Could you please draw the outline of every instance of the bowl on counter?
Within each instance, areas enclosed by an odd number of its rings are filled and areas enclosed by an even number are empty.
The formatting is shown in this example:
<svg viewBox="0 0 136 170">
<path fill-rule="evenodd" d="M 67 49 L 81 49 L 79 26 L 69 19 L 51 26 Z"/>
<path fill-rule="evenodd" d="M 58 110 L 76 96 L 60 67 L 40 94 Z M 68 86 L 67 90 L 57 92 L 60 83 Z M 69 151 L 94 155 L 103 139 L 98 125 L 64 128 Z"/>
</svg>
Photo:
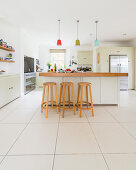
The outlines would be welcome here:
<svg viewBox="0 0 136 170">
<path fill-rule="evenodd" d="M 0 69 L 0 74 L 2 74 L 6 72 L 7 71 L 1 70 Z"/>
<path fill-rule="evenodd" d="M 59 69 L 58 72 L 59 73 L 63 73 L 66 72 L 62 69 Z"/>
</svg>

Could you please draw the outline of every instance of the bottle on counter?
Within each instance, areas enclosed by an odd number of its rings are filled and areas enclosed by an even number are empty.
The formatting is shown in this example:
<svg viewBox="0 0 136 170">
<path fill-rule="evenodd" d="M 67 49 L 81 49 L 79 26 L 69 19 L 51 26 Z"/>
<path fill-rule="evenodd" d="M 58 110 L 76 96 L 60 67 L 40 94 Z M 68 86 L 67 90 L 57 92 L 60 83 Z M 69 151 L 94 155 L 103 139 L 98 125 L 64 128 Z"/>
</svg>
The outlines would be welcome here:
<svg viewBox="0 0 136 170">
<path fill-rule="evenodd" d="M 56 62 L 54 65 L 54 72 L 56 72 Z"/>
</svg>

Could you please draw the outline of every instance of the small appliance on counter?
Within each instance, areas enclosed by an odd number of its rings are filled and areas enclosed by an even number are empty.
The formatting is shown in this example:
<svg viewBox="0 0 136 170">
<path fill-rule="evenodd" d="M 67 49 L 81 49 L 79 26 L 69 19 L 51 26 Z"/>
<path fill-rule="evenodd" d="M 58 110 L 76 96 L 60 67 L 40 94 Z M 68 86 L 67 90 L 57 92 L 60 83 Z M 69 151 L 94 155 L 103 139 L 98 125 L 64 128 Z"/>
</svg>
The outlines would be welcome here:
<svg viewBox="0 0 136 170">
<path fill-rule="evenodd" d="M 69 69 L 68 67 L 65 71 L 65 72 L 70 73 L 71 71 L 70 67 Z"/>
<path fill-rule="evenodd" d="M 0 70 L 0 74 L 5 73 L 7 71 L 3 70 Z"/>
<path fill-rule="evenodd" d="M 63 73 L 66 72 L 62 69 L 59 69 L 58 72 L 59 73 Z"/>
<path fill-rule="evenodd" d="M 77 70 L 80 71 L 87 72 L 91 72 L 92 71 L 92 67 L 87 66 L 85 67 L 79 66 L 81 67 L 77 67 Z"/>
</svg>

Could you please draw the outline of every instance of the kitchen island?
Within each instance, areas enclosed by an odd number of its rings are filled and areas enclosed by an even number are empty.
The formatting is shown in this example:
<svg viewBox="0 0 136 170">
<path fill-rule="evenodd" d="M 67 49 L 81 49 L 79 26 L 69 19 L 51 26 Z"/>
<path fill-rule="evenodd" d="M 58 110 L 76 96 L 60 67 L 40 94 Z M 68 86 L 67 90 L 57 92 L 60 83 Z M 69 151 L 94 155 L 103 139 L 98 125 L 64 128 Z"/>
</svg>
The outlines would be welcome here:
<svg viewBox="0 0 136 170">
<path fill-rule="evenodd" d="M 69 82 L 69 81 L 74 83 L 75 100 L 77 99 L 77 95 L 78 85 L 77 87 L 78 82 L 90 82 L 92 85 L 92 89 L 93 101 L 95 105 L 119 105 L 120 86 L 120 77 L 128 76 L 128 73 L 111 73 L 105 72 L 107 73 L 97 72 L 86 72 L 68 73 L 59 73 L 51 72 L 47 73 L 43 72 L 40 72 L 37 77 L 37 83 L 38 81 L 37 87 L 42 87 L 43 82 L 56 82 L 57 84 L 58 98 L 59 96 L 59 87 L 61 82 Z M 85 101 L 86 99 L 86 93 L 84 90 L 84 95 L 83 97 Z"/>
</svg>

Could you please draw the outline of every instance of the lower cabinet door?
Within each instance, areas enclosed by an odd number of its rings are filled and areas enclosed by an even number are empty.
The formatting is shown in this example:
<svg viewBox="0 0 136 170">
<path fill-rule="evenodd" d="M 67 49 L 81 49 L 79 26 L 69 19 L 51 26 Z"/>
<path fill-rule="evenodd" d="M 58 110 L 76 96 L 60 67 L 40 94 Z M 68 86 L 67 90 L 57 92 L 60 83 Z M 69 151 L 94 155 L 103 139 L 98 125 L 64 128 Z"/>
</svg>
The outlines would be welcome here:
<svg viewBox="0 0 136 170">
<path fill-rule="evenodd" d="M 8 80 L 9 84 L 8 82 L 9 86 L 8 87 L 9 92 L 8 97 L 9 95 L 9 102 L 10 102 L 15 99 L 19 97 L 20 95 L 20 77 L 10 77 Z"/>
<path fill-rule="evenodd" d="M 0 79 L 0 108 L 5 105 L 9 102 L 8 95 L 8 91 L 9 93 L 8 88 L 8 81 L 7 77 L 3 77 L 1 78 Z"/>
<path fill-rule="evenodd" d="M 12 101 L 20 96 L 20 77 L 18 76 L 9 76 L 5 77 L 1 77 L 0 80 L 0 108 Z"/>
</svg>

